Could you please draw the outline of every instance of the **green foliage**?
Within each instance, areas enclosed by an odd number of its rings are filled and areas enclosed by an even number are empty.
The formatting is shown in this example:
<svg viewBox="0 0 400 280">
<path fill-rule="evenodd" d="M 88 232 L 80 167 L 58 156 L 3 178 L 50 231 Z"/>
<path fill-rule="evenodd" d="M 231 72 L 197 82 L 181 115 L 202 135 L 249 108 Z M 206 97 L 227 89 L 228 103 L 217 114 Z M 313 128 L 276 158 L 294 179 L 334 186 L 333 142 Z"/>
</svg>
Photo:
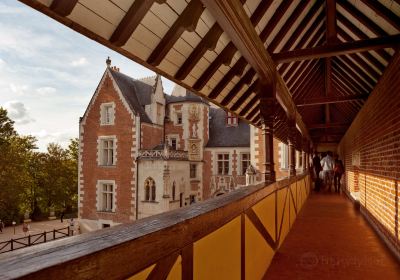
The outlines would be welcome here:
<svg viewBox="0 0 400 280">
<path fill-rule="evenodd" d="M 70 213 L 77 211 L 77 173 L 79 144 L 77 139 L 72 139 L 68 149 L 64 149 L 57 144 L 52 143 L 48 145 L 47 153 L 36 152 L 36 139 L 31 136 L 19 136 L 14 129 L 13 122 L 7 115 L 7 111 L 0 107 L 0 214 L 0 218 L 9 224 L 12 220 L 19 221 L 25 212 L 29 212 L 32 218 L 39 218 L 48 214 L 51 208 L 61 212 L 62 211 Z"/>
</svg>

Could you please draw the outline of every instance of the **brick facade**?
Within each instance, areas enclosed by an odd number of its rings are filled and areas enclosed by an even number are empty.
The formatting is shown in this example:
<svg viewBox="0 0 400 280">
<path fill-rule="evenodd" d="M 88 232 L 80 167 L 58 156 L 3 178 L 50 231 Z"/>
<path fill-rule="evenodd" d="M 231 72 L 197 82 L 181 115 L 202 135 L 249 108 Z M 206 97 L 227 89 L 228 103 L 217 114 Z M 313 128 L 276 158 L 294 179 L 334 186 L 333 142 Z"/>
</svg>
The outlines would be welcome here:
<svg viewBox="0 0 400 280">
<path fill-rule="evenodd" d="M 400 86 L 398 75 L 400 71 L 400 55 L 397 54 L 381 78 L 378 84 L 344 136 L 338 148 L 339 155 L 344 159 L 345 167 L 346 188 L 354 197 L 359 199 L 363 213 L 383 237 L 386 242 L 400 255 L 399 230 L 398 214 L 399 210 L 400 151 L 400 100 L 398 95 Z"/>
</svg>

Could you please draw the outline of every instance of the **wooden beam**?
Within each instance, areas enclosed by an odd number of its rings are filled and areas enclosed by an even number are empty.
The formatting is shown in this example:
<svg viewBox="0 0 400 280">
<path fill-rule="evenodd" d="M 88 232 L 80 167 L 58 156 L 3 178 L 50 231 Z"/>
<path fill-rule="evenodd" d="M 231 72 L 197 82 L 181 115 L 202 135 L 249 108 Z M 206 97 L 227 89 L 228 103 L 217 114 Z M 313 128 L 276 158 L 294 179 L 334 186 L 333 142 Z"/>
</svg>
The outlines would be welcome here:
<svg viewBox="0 0 400 280">
<path fill-rule="evenodd" d="M 372 79 L 370 79 L 369 76 L 365 76 L 369 78 L 366 82 L 366 80 L 363 77 L 358 75 L 354 70 L 345 64 L 342 60 L 338 59 L 334 59 L 333 62 L 334 67 L 335 67 L 339 68 L 343 70 L 349 75 L 360 85 L 366 90 L 369 92 L 373 89 L 373 87 L 374 83 Z M 372 81 L 372 83 L 369 82 Z"/>
<path fill-rule="evenodd" d="M 257 88 L 258 84 L 258 80 L 259 79 L 255 80 L 245 92 L 244 92 L 230 109 L 234 111 L 235 111 L 241 107 L 242 105 L 250 96 Z"/>
<path fill-rule="evenodd" d="M 67 17 L 65 16 L 67 16 L 71 13 L 78 1 L 79 0 L 54 0 L 50 6 L 51 11 L 52 10 L 61 16 Z"/>
<path fill-rule="evenodd" d="M 361 52 L 387 48 L 396 48 L 400 43 L 400 34 L 395 35 L 364 40 L 361 40 L 330 45 L 318 46 L 314 48 L 302 49 L 280 53 L 273 54 L 272 57 L 276 63 L 284 63 L 320 58 L 329 57 Z"/>
<path fill-rule="evenodd" d="M 362 30 L 358 27 L 346 17 L 339 13 L 338 12 L 337 17 L 338 21 L 340 22 L 356 36 L 360 39 L 367 40 L 365 39 L 370 39 L 369 35 Z M 390 55 L 386 50 L 376 50 L 376 51 L 384 60 L 389 61 L 391 57 L 391 53 Z M 350 40 L 353 41 L 354 39 Z"/>
<path fill-rule="evenodd" d="M 176 78 L 180 80 L 184 80 L 194 67 L 203 56 L 207 50 L 214 50 L 219 39 L 223 32 L 223 31 L 217 23 L 215 23 L 206 34 L 199 44 L 196 46 L 184 63 L 180 68 L 175 75 L 175 79 Z"/>
<path fill-rule="evenodd" d="M 380 1 L 361 0 L 363 3 L 373 10 L 381 17 L 391 24 L 394 27 L 398 30 L 400 30 L 400 18 L 384 5 L 379 2 Z"/>
<path fill-rule="evenodd" d="M 159 65 L 180 37 L 185 30 L 194 31 L 196 27 L 198 21 L 204 9 L 205 8 L 200 0 L 192 0 L 187 6 L 162 39 L 157 46 L 153 51 L 147 60 L 148 63 L 155 66 Z"/>
<path fill-rule="evenodd" d="M 307 126 L 309 130 L 321 129 L 334 128 L 347 128 L 352 124 L 348 123 L 328 123 L 330 124 L 324 123 L 320 123 L 316 124 L 311 124 Z"/>
<path fill-rule="evenodd" d="M 111 36 L 109 41 L 113 44 L 119 47 L 125 45 L 144 17 L 150 9 L 154 2 L 162 3 L 166 1 L 158 0 L 136 0 L 131 6 Z"/>
<path fill-rule="evenodd" d="M 252 24 L 241 3 L 237 0 L 226 1 L 222 0 L 202 0 L 209 11 L 214 17 L 222 28 L 228 35 L 236 47 L 252 67 L 258 74 L 262 83 L 270 84 L 275 82 L 276 70 L 275 64 L 269 55 L 265 50 L 264 46 L 256 32 Z"/>
<path fill-rule="evenodd" d="M 245 57 L 241 57 L 222 79 L 221 79 L 208 96 L 208 97 L 213 99 L 217 97 L 230 81 L 236 76 L 240 76 L 242 75 L 247 64 L 247 61 L 243 58 Z"/>
<path fill-rule="evenodd" d="M 357 8 L 347 0 L 337 0 L 338 4 L 354 17 L 377 36 L 387 36 L 389 35 L 386 31 L 373 21 L 364 14 Z"/>
<path fill-rule="evenodd" d="M 273 14 L 272 18 L 269 20 L 267 24 L 261 32 L 259 36 L 262 42 L 265 43 L 268 37 L 279 22 L 290 6 L 292 2 L 293 1 L 282 1 L 279 5 L 278 7 Z"/>
<path fill-rule="evenodd" d="M 243 87 L 246 84 L 250 84 L 255 74 L 255 70 L 251 68 L 240 80 L 222 100 L 221 103 L 222 106 L 226 106 L 237 94 Z"/>
<path fill-rule="evenodd" d="M 287 35 L 289 31 L 292 27 L 294 23 L 303 12 L 308 5 L 310 3 L 307 1 L 300 1 L 300 3 L 296 6 L 295 10 L 291 13 L 290 17 L 285 21 L 285 23 L 280 29 L 278 33 L 273 39 L 272 41 L 267 48 L 268 52 L 273 53 L 281 42 L 283 38 Z"/>
<path fill-rule="evenodd" d="M 219 68 L 222 64 L 229 65 L 231 62 L 234 55 L 237 51 L 236 47 L 235 46 L 231 41 L 221 52 L 218 56 L 208 67 L 202 74 L 198 80 L 196 82 L 193 87 L 195 90 L 199 90 L 200 91 L 207 83 L 214 74 Z"/>
<path fill-rule="evenodd" d="M 361 100 L 365 100 L 367 99 L 369 95 L 367 94 L 358 94 L 360 95 L 346 96 L 334 96 L 315 98 L 307 99 L 300 101 L 295 105 L 299 107 L 307 106 L 311 106 L 327 104 L 354 101 Z"/>
</svg>

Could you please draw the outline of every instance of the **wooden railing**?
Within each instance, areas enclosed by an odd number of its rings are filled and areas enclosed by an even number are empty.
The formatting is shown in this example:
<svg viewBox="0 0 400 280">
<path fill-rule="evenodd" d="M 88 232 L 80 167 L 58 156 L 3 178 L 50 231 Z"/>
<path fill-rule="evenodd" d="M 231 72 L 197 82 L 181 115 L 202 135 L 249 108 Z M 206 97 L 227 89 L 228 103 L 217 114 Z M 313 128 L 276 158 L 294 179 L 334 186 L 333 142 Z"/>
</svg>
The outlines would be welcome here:
<svg viewBox="0 0 400 280">
<path fill-rule="evenodd" d="M 111 228 L 78 236 L 9 253 L 6 259 L 0 256 L 0 279 L 20 278 L 33 279 L 73 279 L 231 279 L 261 279 L 268 267 L 276 250 L 280 247 L 309 193 L 310 187 L 309 176 L 305 174 L 276 182 L 267 186 L 262 184 L 239 189 L 218 197 L 183 208 L 139 220 L 133 223 L 116 226 Z"/>
<path fill-rule="evenodd" d="M 54 229 L 51 231 L 46 231 L 39 233 L 26 236 L 19 238 L 11 239 L 6 241 L 0 242 L 0 254 L 24 248 L 30 246 L 35 245 L 62 238 L 66 237 L 70 235 L 70 231 L 69 227 L 64 227 L 66 228 Z"/>
</svg>

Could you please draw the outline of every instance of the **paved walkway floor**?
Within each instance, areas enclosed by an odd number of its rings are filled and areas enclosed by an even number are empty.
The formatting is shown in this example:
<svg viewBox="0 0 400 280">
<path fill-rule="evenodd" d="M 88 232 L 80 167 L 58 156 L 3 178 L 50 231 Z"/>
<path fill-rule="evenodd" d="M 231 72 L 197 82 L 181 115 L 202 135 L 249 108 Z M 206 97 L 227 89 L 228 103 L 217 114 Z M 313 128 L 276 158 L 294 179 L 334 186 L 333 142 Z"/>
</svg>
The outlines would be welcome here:
<svg viewBox="0 0 400 280">
<path fill-rule="evenodd" d="M 29 223 L 30 227 L 30 229 L 29 233 L 31 234 L 42 233 L 45 231 L 51 231 L 54 229 L 58 229 L 67 227 L 69 225 L 68 220 L 64 219 L 63 223 L 61 223 L 59 219 L 55 220 L 47 221 L 33 222 Z M 10 240 L 11 238 L 15 239 L 17 238 L 24 237 L 24 234 L 22 230 L 22 224 L 15 226 L 15 235 L 14 232 L 14 228 L 11 226 L 9 226 L 4 229 L 3 228 L 3 233 L 0 233 L 0 242 Z"/>
<path fill-rule="evenodd" d="M 274 257 L 264 279 L 374 279 L 383 280 L 400 279 L 400 264 L 350 201 L 345 196 L 332 193 L 324 192 L 318 194 L 312 193 L 300 212 L 297 219 L 283 244 Z"/>
</svg>

